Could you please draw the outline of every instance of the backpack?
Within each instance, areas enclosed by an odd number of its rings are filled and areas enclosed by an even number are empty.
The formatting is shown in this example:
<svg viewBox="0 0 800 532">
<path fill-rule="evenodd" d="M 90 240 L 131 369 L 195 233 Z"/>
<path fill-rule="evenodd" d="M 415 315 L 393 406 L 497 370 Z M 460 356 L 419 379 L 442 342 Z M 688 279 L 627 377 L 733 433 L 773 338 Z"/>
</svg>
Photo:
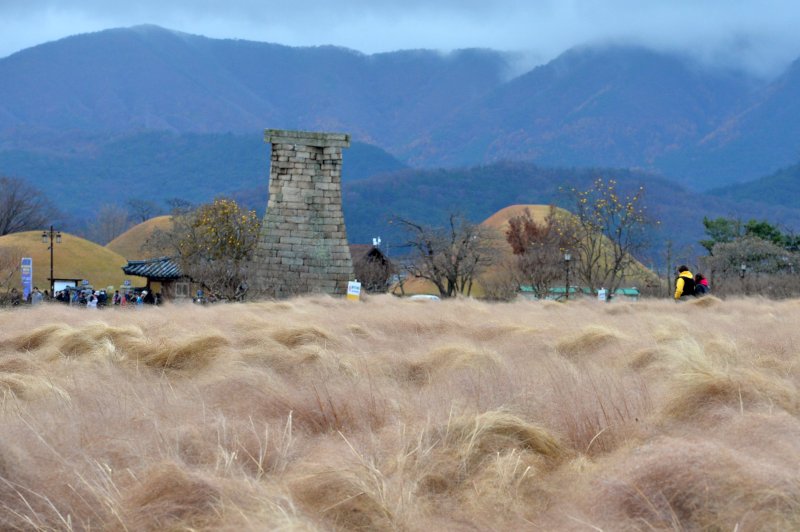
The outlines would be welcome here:
<svg viewBox="0 0 800 532">
<path fill-rule="evenodd" d="M 684 281 L 683 289 L 681 297 L 692 296 L 696 296 L 696 286 L 694 278 L 686 277 L 680 277 L 679 275 L 678 279 L 683 279 Z"/>
</svg>

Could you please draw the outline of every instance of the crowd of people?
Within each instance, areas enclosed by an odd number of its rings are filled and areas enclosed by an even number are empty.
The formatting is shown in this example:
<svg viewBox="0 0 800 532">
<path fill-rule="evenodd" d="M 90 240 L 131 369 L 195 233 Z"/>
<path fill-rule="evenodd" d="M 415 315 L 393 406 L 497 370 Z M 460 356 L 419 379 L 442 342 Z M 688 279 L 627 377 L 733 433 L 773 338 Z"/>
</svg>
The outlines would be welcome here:
<svg viewBox="0 0 800 532">
<path fill-rule="evenodd" d="M 25 303 L 35 306 L 50 301 L 59 302 L 67 305 L 95 309 L 111 306 L 124 308 L 128 306 L 155 305 L 160 305 L 162 301 L 160 294 L 145 289 L 141 290 L 129 290 L 121 292 L 117 289 L 111 297 L 105 289 L 96 290 L 89 288 L 68 287 L 62 290 L 56 291 L 52 298 L 46 289 L 43 293 L 36 285 L 24 301 L 22 296 L 16 288 L 12 288 L 10 292 L 10 304 L 15 307 Z"/>
<path fill-rule="evenodd" d="M 110 300 L 106 289 L 96 290 L 88 288 L 69 287 L 55 292 L 52 300 L 73 306 L 85 307 L 92 309 L 103 308 L 109 306 L 119 307 L 147 305 L 158 305 L 162 303 L 161 295 L 145 289 L 139 290 L 133 289 L 122 292 L 116 290 Z M 698 297 L 706 295 L 711 291 L 707 278 L 702 274 L 693 275 L 687 266 L 683 265 L 676 270 L 678 275 L 675 281 L 674 300 L 681 301 L 691 297 Z M 25 302 L 31 305 L 37 305 L 52 299 L 47 291 L 41 292 L 38 287 L 34 287 Z M 17 306 L 23 303 L 21 295 L 15 287 L 9 293 L 11 306 Z M 194 303 L 203 304 L 216 301 L 212 296 L 206 298 L 202 296 L 202 292 L 198 292 L 198 297 L 193 299 Z"/>
</svg>

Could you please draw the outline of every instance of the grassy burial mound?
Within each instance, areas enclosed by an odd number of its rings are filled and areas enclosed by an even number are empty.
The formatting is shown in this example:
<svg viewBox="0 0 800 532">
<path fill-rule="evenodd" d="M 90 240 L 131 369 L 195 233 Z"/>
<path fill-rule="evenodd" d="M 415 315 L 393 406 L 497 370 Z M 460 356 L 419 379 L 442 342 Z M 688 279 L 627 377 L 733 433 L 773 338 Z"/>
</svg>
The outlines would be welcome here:
<svg viewBox="0 0 800 532">
<path fill-rule="evenodd" d="M 542 223 L 549 214 L 551 208 L 547 205 L 540 205 L 532 204 L 528 205 L 522 204 L 517 204 L 506 207 L 498 211 L 482 222 L 482 225 L 495 229 L 504 236 L 509 227 L 509 220 L 515 217 L 524 215 L 528 209 L 532 217 L 537 223 Z M 571 214 L 567 211 L 557 207 L 556 212 L 557 216 L 566 216 Z"/>
<path fill-rule="evenodd" d="M 496 250 L 495 265 L 491 266 L 476 279 L 471 295 L 480 298 L 486 296 L 488 286 L 503 282 L 508 275 L 508 264 L 514 258 L 511 247 L 506 240 L 506 233 L 509 228 L 509 221 L 513 218 L 525 215 L 525 210 L 529 211 L 534 221 L 538 224 L 543 224 L 550 211 L 550 205 L 532 205 L 518 204 L 506 207 L 498 211 L 482 222 L 481 225 L 494 231 L 496 236 L 493 245 Z M 636 286 L 640 287 L 659 283 L 657 276 L 650 270 L 638 261 L 634 261 L 633 265 L 625 272 L 626 286 Z M 416 278 L 411 278 L 404 283 L 402 292 L 406 294 L 439 294 L 434 284 L 424 279 Z M 569 217 L 573 216 L 569 211 L 556 207 L 556 216 L 562 216 Z M 392 292 L 399 295 L 401 291 L 398 287 L 394 287 Z M 611 244 L 605 239 L 606 245 L 610 248 Z M 578 284 L 578 280 L 573 278 L 574 284 Z"/>
<path fill-rule="evenodd" d="M 170 250 L 149 249 L 144 246 L 155 230 L 168 231 L 172 230 L 173 225 L 171 216 L 165 215 L 152 218 L 134 226 L 108 243 L 105 247 L 129 260 L 142 260 L 164 256 L 170 254 Z"/>
<path fill-rule="evenodd" d="M 524 215 L 527 208 L 535 222 L 542 224 L 549 214 L 550 207 L 546 205 L 523 205 L 513 205 L 502 209 L 485 220 L 482 225 L 496 229 L 500 235 L 504 237 L 509 228 L 509 219 Z M 638 261 L 634 261 L 630 268 L 625 271 L 625 277 L 629 281 L 628 285 L 637 285 L 642 286 L 648 283 L 657 282 L 657 278 L 653 272 Z M 564 209 L 556 208 L 556 217 L 572 217 L 575 215 Z M 604 238 L 603 242 L 607 249 L 611 250 L 611 242 Z"/>
<path fill-rule="evenodd" d="M 68 279 L 87 280 L 95 287 L 119 286 L 124 279 L 130 279 L 135 285 L 144 283 L 144 279 L 124 275 L 121 269 L 127 262 L 123 257 L 109 249 L 103 247 L 92 242 L 70 234 L 62 233 L 62 243 L 54 243 L 54 278 L 59 279 Z M 41 231 L 28 231 L 0 236 L 0 249 L 5 254 L 33 258 L 33 284 L 42 290 L 49 289 L 50 261 L 49 240 L 46 244 L 42 242 Z M 12 277 L 9 286 L 15 286 L 21 289 L 20 275 L 18 270 Z"/>
<path fill-rule="evenodd" d="M 529 209 L 532 216 L 537 223 L 541 223 L 549 213 L 549 205 L 514 205 L 501 209 L 480 224 L 494 232 L 495 236 L 492 245 L 496 255 L 495 259 L 496 265 L 490 268 L 476 279 L 471 292 L 471 296 L 480 298 L 486 296 L 486 291 L 484 285 L 487 280 L 491 283 L 495 278 L 503 276 L 504 265 L 513 257 L 511 246 L 505 241 L 505 233 L 508 229 L 510 218 L 524 215 L 525 209 Z M 407 295 L 418 294 L 438 294 L 436 287 L 433 283 L 421 278 L 410 278 L 404 282 L 402 292 Z M 400 287 L 394 287 L 392 292 L 397 295 L 401 294 Z M 557 209 L 558 214 L 569 214 L 562 209 Z"/>
<path fill-rule="evenodd" d="M 289 530 L 797 530 L 800 526 L 800 384 L 799 301 L 721 300 L 711 297 L 680 305 L 663 300 L 605 305 L 596 302 L 491 304 L 470 300 L 423 303 L 376 295 L 359 304 L 323 297 L 219 306 L 158 307 L 139 310 L 78 311 L 59 306 L 0 312 L 0 529 Z"/>
</svg>

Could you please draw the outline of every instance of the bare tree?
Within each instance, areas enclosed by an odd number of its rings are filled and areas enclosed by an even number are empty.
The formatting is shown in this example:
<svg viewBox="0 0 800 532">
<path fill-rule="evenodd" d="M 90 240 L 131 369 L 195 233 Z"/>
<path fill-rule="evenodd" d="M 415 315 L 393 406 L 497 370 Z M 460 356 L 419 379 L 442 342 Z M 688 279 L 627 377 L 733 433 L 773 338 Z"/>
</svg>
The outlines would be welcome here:
<svg viewBox="0 0 800 532">
<path fill-rule="evenodd" d="M 242 300 L 246 295 L 251 261 L 260 230 L 260 221 L 254 211 L 242 209 L 235 201 L 227 199 L 217 199 L 212 203 L 202 205 L 192 211 L 172 216 L 173 224 L 171 231 L 155 230 L 145 245 L 145 249 L 170 250 L 170 255 L 177 258 L 184 273 L 203 286 L 209 293 L 226 300 Z"/>
<path fill-rule="evenodd" d="M 526 284 L 527 281 L 522 277 L 519 266 L 518 257 L 506 257 L 495 263 L 490 271 L 485 273 L 481 277 L 481 285 L 484 291 L 484 297 L 491 300 L 504 301 L 508 301 L 512 300 L 519 294 L 521 285 Z"/>
<path fill-rule="evenodd" d="M 14 274 L 20 271 L 23 254 L 22 250 L 14 247 L 9 247 L 5 248 L 0 248 L 0 294 L 5 294 L 10 290 Z"/>
<path fill-rule="evenodd" d="M 0 177 L 0 236 L 17 232 L 43 228 L 55 214 L 55 209 L 41 191 L 18 178 Z"/>
<path fill-rule="evenodd" d="M 575 235 L 575 248 L 578 253 L 577 272 L 581 281 L 593 290 L 603 287 L 607 288 L 613 294 L 635 263 L 634 253 L 640 252 L 645 243 L 645 230 L 650 221 L 642 202 L 645 187 L 640 187 L 633 193 L 624 195 L 618 191 L 616 181 L 612 179 L 606 180 L 598 178 L 588 190 L 580 191 L 573 188 L 569 190 L 574 202 L 575 214 L 570 232 Z"/>
<path fill-rule="evenodd" d="M 446 227 L 429 227 L 399 217 L 393 220 L 407 232 L 409 238 L 406 245 L 411 251 L 411 256 L 406 268 L 411 275 L 428 280 L 434 284 L 442 297 L 451 297 L 459 293 L 470 296 L 475 278 L 492 263 L 497 253 L 496 236 L 491 230 L 465 220 L 462 216 L 450 213 Z"/>
<path fill-rule="evenodd" d="M 189 212 L 194 209 L 195 205 L 191 202 L 182 198 L 176 197 L 166 199 L 165 203 L 169 209 L 170 213 L 174 215 L 184 214 Z"/>
<path fill-rule="evenodd" d="M 88 235 L 91 240 L 102 245 L 106 244 L 127 230 L 130 226 L 129 215 L 128 211 L 116 204 L 104 204 L 98 211 L 95 220 L 89 223 L 88 231 Z"/>
<path fill-rule="evenodd" d="M 702 264 L 711 280 L 713 292 L 721 295 L 751 292 L 757 290 L 764 295 L 779 297 L 797 294 L 797 278 L 800 273 L 800 256 L 772 242 L 753 236 L 744 236 L 729 242 L 717 242 L 712 249 L 713 254 L 702 259 Z"/>
<path fill-rule="evenodd" d="M 162 211 L 155 202 L 146 199 L 138 198 L 132 198 L 127 201 L 126 204 L 130 213 L 131 220 L 135 223 L 141 223 L 153 217 Z"/>
<path fill-rule="evenodd" d="M 559 280 L 564 281 L 564 253 L 575 246 L 575 238 L 570 226 L 565 222 L 563 216 L 558 216 L 554 206 L 550 206 L 548 213 L 542 221 L 537 223 L 527 208 L 522 215 L 511 218 L 505 236 L 516 258 L 516 267 L 521 283 L 531 286 L 538 298 L 545 298 L 553 285 Z"/>
</svg>

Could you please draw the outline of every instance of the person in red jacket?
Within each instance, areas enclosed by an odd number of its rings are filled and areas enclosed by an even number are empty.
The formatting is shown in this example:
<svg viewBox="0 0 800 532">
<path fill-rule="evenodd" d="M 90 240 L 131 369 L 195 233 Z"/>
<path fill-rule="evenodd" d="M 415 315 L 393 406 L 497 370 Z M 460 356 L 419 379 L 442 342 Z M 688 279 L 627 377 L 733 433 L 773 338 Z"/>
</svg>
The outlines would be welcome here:
<svg viewBox="0 0 800 532">
<path fill-rule="evenodd" d="M 695 275 L 695 296 L 702 296 L 707 294 L 710 290 L 709 286 L 708 281 L 702 274 L 699 273 Z"/>
</svg>

